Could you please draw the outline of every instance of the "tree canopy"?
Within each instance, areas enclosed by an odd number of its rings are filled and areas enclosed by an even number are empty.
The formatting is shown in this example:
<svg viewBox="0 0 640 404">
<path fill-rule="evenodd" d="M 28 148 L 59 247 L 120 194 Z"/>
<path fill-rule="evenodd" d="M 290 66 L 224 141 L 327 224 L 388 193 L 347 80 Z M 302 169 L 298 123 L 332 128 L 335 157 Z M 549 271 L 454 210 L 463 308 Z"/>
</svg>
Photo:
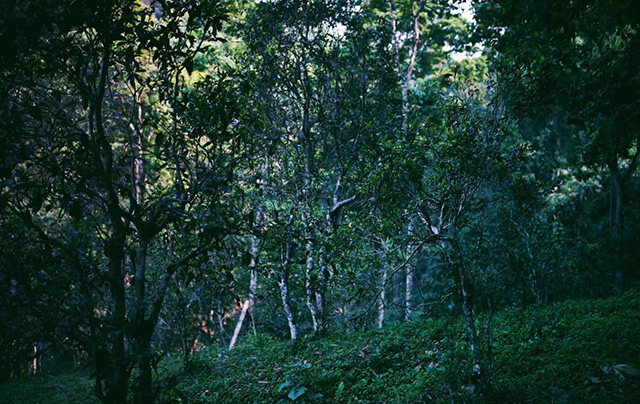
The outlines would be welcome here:
<svg viewBox="0 0 640 404">
<path fill-rule="evenodd" d="M 232 349 L 253 333 L 294 341 L 432 319 L 460 318 L 466 348 L 466 381 L 477 398 L 490 400 L 495 389 L 493 313 L 511 307 L 543 306 L 568 299 L 614 296 L 638 285 L 640 255 L 638 165 L 640 158 L 640 10 L 633 2 L 598 0 L 528 2 L 511 0 L 454 1 L 436 0 L 296 0 L 246 1 L 194 0 L 24 1 L 2 0 L 0 68 L 0 319 L 0 381 L 48 369 L 45 358 L 75 361 L 91 368 L 95 396 L 104 403 L 153 402 L 169 388 L 157 380 L 159 363 L 180 356 L 183 373 L 190 371 L 190 356 L 211 348 Z M 311 396 L 290 380 L 290 400 Z"/>
</svg>

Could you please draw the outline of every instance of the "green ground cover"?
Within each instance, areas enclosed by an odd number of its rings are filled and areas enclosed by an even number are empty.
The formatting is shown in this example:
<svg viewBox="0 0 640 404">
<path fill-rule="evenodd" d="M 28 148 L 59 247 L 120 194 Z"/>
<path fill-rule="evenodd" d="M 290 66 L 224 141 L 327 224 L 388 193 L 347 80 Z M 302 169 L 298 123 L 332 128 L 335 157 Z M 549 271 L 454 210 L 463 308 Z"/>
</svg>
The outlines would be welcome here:
<svg viewBox="0 0 640 404">
<path fill-rule="evenodd" d="M 638 403 L 640 397 L 640 292 L 634 291 L 621 296 L 602 300 L 572 301 L 546 306 L 502 311 L 493 318 L 493 386 L 491 395 L 479 398 L 470 384 L 469 349 L 461 320 L 429 319 L 378 330 L 303 339 L 294 344 L 263 336 L 251 338 L 232 350 L 209 349 L 194 355 L 190 373 L 180 374 L 179 358 L 168 358 L 161 363 L 157 380 L 162 389 L 158 397 L 159 402 L 186 403 L 335 403 L 503 402 L 610 403 Z M 77 371 L 49 375 L 46 380 L 38 377 L 14 380 L 0 384 L 0 401 L 28 403 L 87 403 L 97 401 L 91 397 L 91 381 L 86 373 Z"/>
</svg>

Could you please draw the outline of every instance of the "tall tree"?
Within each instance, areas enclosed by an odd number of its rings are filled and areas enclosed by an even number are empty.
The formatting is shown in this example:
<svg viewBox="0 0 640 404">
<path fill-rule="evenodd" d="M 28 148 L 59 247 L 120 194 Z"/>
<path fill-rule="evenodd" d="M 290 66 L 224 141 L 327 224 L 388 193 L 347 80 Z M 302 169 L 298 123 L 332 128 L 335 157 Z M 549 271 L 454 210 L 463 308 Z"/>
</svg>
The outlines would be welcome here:
<svg viewBox="0 0 640 404">
<path fill-rule="evenodd" d="M 83 342 L 92 353 L 96 372 L 96 394 L 102 402 L 123 403 L 128 401 L 129 381 L 133 366 L 137 368 L 135 396 L 138 402 L 152 402 L 152 337 L 173 275 L 180 268 L 207 250 L 224 225 L 215 209 L 226 162 L 221 150 L 228 122 L 203 127 L 193 117 L 202 111 L 196 106 L 190 116 L 181 114 L 181 74 L 193 71 L 193 59 L 207 41 L 215 39 L 221 23 L 222 10 L 217 2 L 141 2 L 121 1 L 48 4 L 31 3 L 27 6 L 50 18 L 27 53 L 20 54 L 20 62 L 34 65 L 27 73 L 10 65 L 5 71 L 10 78 L 3 87 L 6 98 L 6 135 L 16 133 L 15 141 L 29 146 L 31 152 L 12 167 L 13 184 L 9 192 L 8 211 L 21 219 L 41 239 L 62 253 L 77 274 L 75 290 L 81 294 L 86 336 Z M 65 234 L 69 228 L 82 235 L 72 243 Z M 24 10 L 15 4 L 11 9 L 16 15 Z M 70 224 L 56 227 L 56 217 Z"/>
</svg>

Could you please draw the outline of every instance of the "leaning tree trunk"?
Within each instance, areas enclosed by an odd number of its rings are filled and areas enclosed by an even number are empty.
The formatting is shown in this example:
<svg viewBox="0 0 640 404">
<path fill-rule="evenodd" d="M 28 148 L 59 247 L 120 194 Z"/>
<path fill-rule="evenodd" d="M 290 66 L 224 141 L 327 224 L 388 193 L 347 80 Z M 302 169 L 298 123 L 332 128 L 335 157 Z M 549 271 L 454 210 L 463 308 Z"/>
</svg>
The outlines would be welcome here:
<svg viewBox="0 0 640 404">
<path fill-rule="evenodd" d="M 250 281 L 248 300 L 247 298 L 243 304 L 240 316 L 237 323 L 231 340 L 228 348 L 233 348 L 235 345 L 239 336 L 245 318 L 248 312 L 253 319 L 253 311 L 257 294 L 258 280 L 257 264 L 259 244 L 259 240 L 256 236 L 252 236 L 251 242 Z M 262 207 L 258 208 L 259 216 L 262 212 Z M 257 217 L 255 221 L 259 223 L 259 219 Z M 254 327 L 254 334 L 255 332 L 255 325 Z"/>
</svg>

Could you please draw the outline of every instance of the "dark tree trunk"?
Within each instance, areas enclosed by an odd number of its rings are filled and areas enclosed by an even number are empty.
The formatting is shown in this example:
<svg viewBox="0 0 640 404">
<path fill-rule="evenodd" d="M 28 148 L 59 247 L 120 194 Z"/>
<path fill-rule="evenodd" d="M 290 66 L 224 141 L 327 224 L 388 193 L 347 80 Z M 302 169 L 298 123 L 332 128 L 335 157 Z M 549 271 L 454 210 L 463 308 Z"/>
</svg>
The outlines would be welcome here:
<svg viewBox="0 0 640 404">
<path fill-rule="evenodd" d="M 147 326 L 147 329 L 142 332 L 145 334 L 140 337 L 137 344 L 138 356 L 137 361 L 138 373 L 138 385 L 136 391 L 136 403 L 143 404 L 152 404 L 154 400 L 152 381 L 152 369 L 151 365 L 152 353 L 150 337 L 153 330 L 154 329 Z"/>
</svg>

